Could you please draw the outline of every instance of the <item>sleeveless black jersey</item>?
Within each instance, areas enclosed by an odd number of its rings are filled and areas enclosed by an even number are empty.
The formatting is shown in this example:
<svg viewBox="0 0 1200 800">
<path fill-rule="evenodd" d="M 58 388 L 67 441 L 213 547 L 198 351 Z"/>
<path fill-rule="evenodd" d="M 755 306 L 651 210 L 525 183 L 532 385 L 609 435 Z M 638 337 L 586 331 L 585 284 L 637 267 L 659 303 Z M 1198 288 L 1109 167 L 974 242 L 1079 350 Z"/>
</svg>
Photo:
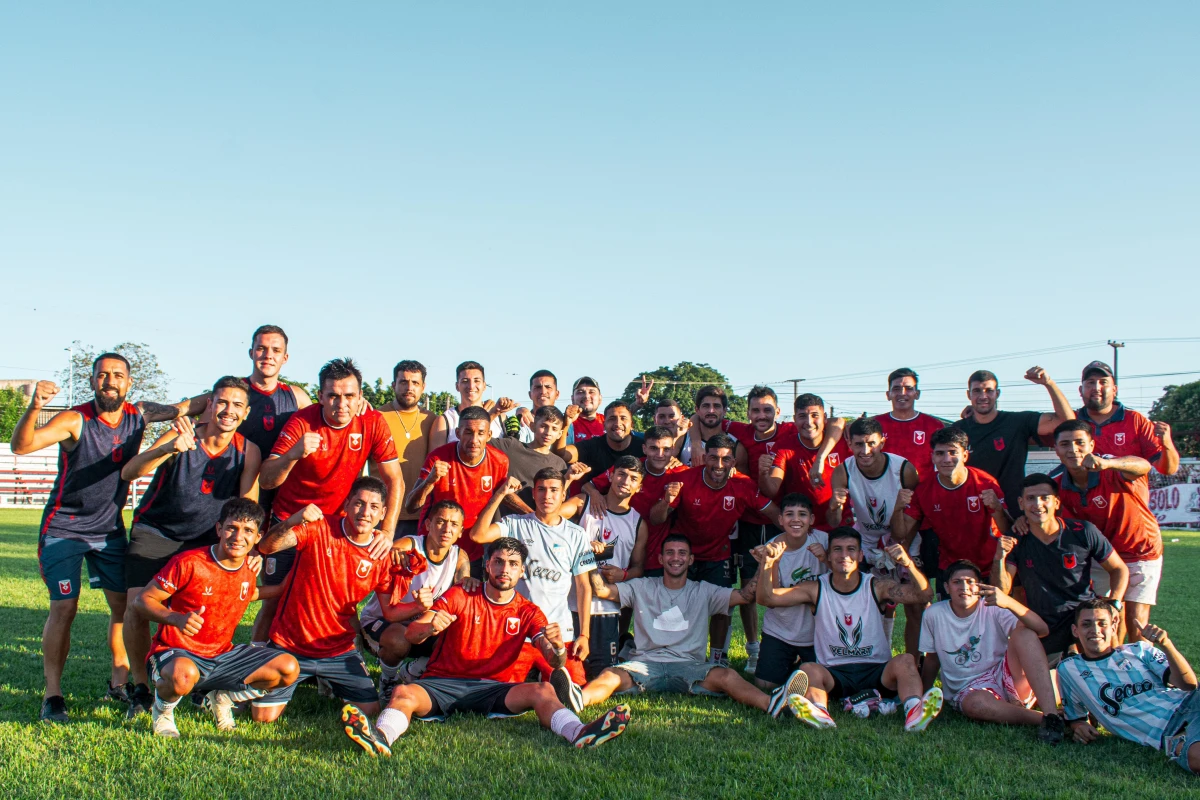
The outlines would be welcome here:
<svg viewBox="0 0 1200 800">
<path fill-rule="evenodd" d="M 93 401 L 71 408 L 84 418 L 79 439 L 74 449 L 70 450 L 60 444 L 58 471 L 41 523 L 40 534 L 69 539 L 94 540 L 117 534 L 123 535 L 125 530 L 122 512 L 128 493 L 129 482 L 121 479 L 120 472 L 123 466 L 139 452 L 145 429 L 145 422 L 140 411 L 132 404 L 124 403 L 121 420 L 113 427 L 99 419 Z"/>
<path fill-rule="evenodd" d="M 229 444 L 219 453 L 209 454 L 199 441 L 195 450 L 175 454 L 159 467 L 134 516 L 134 524 L 149 526 L 170 540 L 191 541 L 210 536 L 215 543 L 215 527 L 223 504 L 229 499 L 240 496 L 240 482 L 245 464 L 245 437 L 236 433 Z"/>
<path fill-rule="evenodd" d="M 239 427 L 238 432 L 251 442 L 257 445 L 264 459 L 271 451 L 283 427 L 291 416 L 298 408 L 293 390 L 289 385 L 279 382 L 273 392 L 267 393 L 256 387 L 247 379 L 250 386 L 248 415 Z"/>
</svg>

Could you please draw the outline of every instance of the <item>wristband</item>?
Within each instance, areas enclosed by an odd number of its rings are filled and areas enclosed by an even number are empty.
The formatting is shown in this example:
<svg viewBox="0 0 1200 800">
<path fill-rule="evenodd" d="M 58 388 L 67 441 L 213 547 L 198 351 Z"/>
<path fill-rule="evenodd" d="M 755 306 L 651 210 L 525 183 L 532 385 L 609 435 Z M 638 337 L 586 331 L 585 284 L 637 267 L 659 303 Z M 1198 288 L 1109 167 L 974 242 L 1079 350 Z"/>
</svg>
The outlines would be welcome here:
<svg viewBox="0 0 1200 800">
<path fill-rule="evenodd" d="M 1123 605 L 1122 600 L 1118 599 L 1111 599 L 1110 597 L 1109 603 L 1119 612 L 1123 610 Z"/>
<path fill-rule="evenodd" d="M 623 569 L 623 575 L 622 582 L 626 581 L 628 576 L 628 569 Z"/>
</svg>

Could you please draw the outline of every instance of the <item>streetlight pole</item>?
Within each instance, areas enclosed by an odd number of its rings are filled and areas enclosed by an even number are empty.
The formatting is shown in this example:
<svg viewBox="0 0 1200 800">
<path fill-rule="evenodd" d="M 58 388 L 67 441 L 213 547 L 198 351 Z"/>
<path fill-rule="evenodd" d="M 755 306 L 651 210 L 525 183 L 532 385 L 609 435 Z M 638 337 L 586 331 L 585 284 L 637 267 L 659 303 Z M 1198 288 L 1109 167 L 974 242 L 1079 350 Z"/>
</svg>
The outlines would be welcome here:
<svg viewBox="0 0 1200 800">
<path fill-rule="evenodd" d="M 787 382 L 791 382 L 793 385 L 793 409 L 796 400 L 798 396 L 798 383 L 802 382 L 806 379 L 800 378 L 796 378 L 792 379 L 787 379 Z M 793 417 L 794 419 L 794 412 Z"/>
<path fill-rule="evenodd" d="M 65 349 L 68 353 L 67 387 L 68 391 L 68 408 L 74 408 L 73 381 L 73 345 Z"/>
<path fill-rule="evenodd" d="M 1119 349 L 1125 347 L 1125 343 L 1112 340 L 1108 340 L 1107 344 L 1113 349 L 1113 379 L 1114 383 L 1119 383 L 1118 378 L 1118 353 Z"/>
</svg>

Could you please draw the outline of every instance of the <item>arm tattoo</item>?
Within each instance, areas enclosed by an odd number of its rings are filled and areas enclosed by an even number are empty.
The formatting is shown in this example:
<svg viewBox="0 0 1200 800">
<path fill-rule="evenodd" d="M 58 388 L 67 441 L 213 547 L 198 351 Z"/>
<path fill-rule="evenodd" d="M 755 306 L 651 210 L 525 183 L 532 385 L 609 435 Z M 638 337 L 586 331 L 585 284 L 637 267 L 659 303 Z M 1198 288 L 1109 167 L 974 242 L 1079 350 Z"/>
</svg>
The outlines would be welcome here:
<svg viewBox="0 0 1200 800">
<path fill-rule="evenodd" d="M 180 413 L 178 407 L 172 405 L 168 405 L 147 401 L 141 401 L 140 403 L 142 414 L 146 422 L 152 423 L 169 421 L 177 419 Z"/>
</svg>

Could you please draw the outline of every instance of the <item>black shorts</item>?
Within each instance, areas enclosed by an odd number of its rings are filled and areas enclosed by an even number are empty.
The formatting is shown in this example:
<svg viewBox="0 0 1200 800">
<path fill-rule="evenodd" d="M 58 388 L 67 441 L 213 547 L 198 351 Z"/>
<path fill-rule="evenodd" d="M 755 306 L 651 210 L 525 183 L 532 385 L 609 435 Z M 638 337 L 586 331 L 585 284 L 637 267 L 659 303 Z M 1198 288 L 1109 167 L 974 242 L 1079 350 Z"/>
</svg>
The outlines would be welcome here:
<svg viewBox="0 0 1200 800">
<path fill-rule="evenodd" d="M 390 622 L 384 619 L 377 619 L 363 625 L 361 629 L 364 642 L 374 655 L 379 656 L 380 643 L 383 633 L 390 627 L 394 625 L 406 627 L 407 623 L 397 622 Z M 437 637 L 432 635 L 423 642 L 411 645 L 407 658 L 428 657 L 432 655 L 433 647 Z"/>
<path fill-rule="evenodd" d="M 399 520 L 396 525 L 394 536 L 394 540 L 398 542 L 401 538 L 408 537 L 416 537 L 420 532 L 419 520 Z"/>
<path fill-rule="evenodd" d="M 925 529 L 917 532 L 921 539 L 918 548 L 918 556 L 921 565 L 937 565 L 939 561 L 939 540 L 936 532 L 931 529 Z M 926 576 L 939 573 L 938 569 L 925 572 Z M 942 599 L 947 599 L 948 595 L 941 595 Z M 976 565 L 985 568 L 989 565 Z"/>
<path fill-rule="evenodd" d="M 147 586 L 173 556 L 184 551 L 212 545 L 216 543 L 215 535 L 206 535 L 195 540 L 179 541 L 167 538 L 143 525 L 133 525 L 130 534 L 130 542 L 125 555 L 124 570 L 126 586 L 131 589 Z"/>
<path fill-rule="evenodd" d="M 585 676 L 591 681 L 606 669 L 619 663 L 618 655 L 620 647 L 621 617 L 619 613 L 603 614 L 592 614 L 590 620 L 589 643 L 589 654 L 584 663 Z M 580 630 L 578 613 L 572 612 L 575 630 Z"/>
<path fill-rule="evenodd" d="M 815 649 L 812 645 L 800 646 L 790 644 L 766 633 L 762 633 L 758 661 L 754 677 L 760 680 L 781 686 L 791 673 L 802 663 L 816 661 Z"/>
<path fill-rule="evenodd" d="M 171 663 L 183 657 L 194 663 L 200 675 L 200 680 L 193 688 L 193 692 L 207 692 L 217 690 L 239 691 L 246 688 L 245 679 L 266 664 L 280 655 L 280 651 L 261 646 L 242 644 L 213 658 L 204 657 L 182 649 L 170 649 L 150 655 L 146 660 L 153 681 L 157 681 L 162 671 Z"/>
<path fill-rule="evenodd" d="M 723 587 L 730 588 L 734 586 L 733 577 L 732 559 L 727 558 L 719 561 L 697 561 L 689 568 L 688 575 L 689 580 L 704 581 Z"/>
<path fill-rule="evenodd" d="M 278 688 L 253 701 L 254 706 L 272 706 L 287 705 L 299 684 L 309 677 L 323 678 L 330 684 L 335 696 L 349 702 L 363 704 L 378 702 L 378 694 L 361 655 L 353 649 L 337 656 L 318 658 L 308 657 L 285 650 L 273 642 L 269 642 L 263 649 L 274 654 L 288 653 L 297 659 L 300 670 L 299 678 L 291 685 Z"/>
<path fill-rule="evenodd" d="M 470 576 L 478 580 L 483 581 L 484 579 L 484 562 L 482 558 L 480 558 L 469 562 Z"/>
<path fill-rule="evenodd" d="M 441 720 L 454 713 L 473 713 L 484 714 L 490 717 L 511 717 L 520 715 L 509 710 L 505 702 L 506 696 L 517 684 L 481 679 L 423 678 L 411 684 L 424 689 L 433 704 L 430 714 L 420 719 Z"/>
<path fill-rule="evenodd" d="M 293 566 L 296 554 L 295 547 L 287 550 L 282 550 L 263 557 L 262 582 L 264 586 L 273 586 L 282 584 Z"/>
<path fill-rule="evenodd" d="M 1053 661 L 1055 656 L 1063 656 L 1068 648 L 1075 644 L 1075 639 L 1071 630 L 1074 619 L 1073 611 L 1057 619 L 1051 616 L 1043 617 L 1050 629 L 1050 634 L 1040 639 L 1049 660 Z"/>
<path fill-rule="evenodd" d="M 885 688 L 881 681 L 887 662 L 882 663 L 859 663 L 842 665 L 838 667 L 829 666 L 825 667 L 834 679 L 834 688 L 829 694 L 830 700 L 852 695 L 864 690 L 877 689 L 884 698 L 896 697 L 896 691 Z"/>
<path fill-rule="evenodd" d="M 764 544 L 783 532 L 782 529 L 770 524 L 753 524 L 741 521 L 738 523 L 739 534 L 733 545 L 734 553 L 733 557 L 735 569 L 743 587 L 757 576 L 759 564 L 750 553 L 754 548 Z"/>
</svg>

